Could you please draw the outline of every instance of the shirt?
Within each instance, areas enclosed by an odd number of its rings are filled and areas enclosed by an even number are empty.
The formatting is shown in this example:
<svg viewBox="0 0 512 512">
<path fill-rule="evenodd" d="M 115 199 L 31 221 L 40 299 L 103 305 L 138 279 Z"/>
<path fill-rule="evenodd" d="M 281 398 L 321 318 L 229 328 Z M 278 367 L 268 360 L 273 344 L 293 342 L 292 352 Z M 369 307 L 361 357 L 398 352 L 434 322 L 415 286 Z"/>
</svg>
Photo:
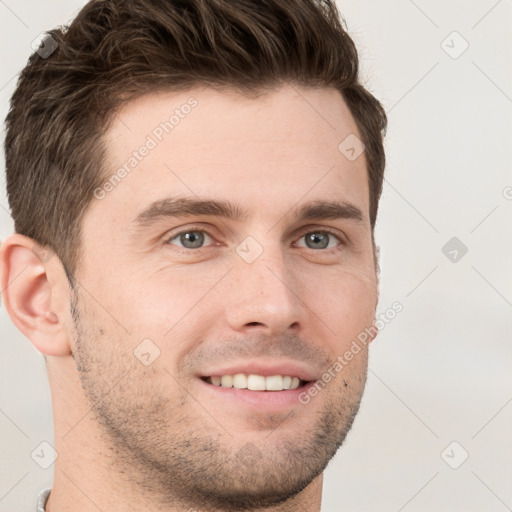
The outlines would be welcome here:
<svg viewBox="0 0 512 512">
<path fill-rule="evenodd" d="M 51 488 L 48 488 L 41 490 L 39 494 L 38 495 L 36 512 L 45 512 L 45 507 L 50 493 L 52 489 Z"/>
</svg>

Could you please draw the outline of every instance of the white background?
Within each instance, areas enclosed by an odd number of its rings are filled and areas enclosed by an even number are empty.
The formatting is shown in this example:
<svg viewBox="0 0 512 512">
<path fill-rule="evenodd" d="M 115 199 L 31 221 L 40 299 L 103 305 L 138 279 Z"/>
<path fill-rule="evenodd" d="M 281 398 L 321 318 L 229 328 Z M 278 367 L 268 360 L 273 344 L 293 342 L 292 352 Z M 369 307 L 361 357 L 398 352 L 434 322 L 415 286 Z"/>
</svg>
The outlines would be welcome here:
<svg viewBox="0 0 512 512">
<path fill-rule="evenodd" d="M 364 83 L 383 103 L 390 117 L 386 143 L 388 163 L 376 234 L 381 250 L 381 312 L 398 300 L 404 308 L 371 345 L 368 385 L 352 431 L 326 471 L 322 511 L 500 512 L 512 509 L 512 321 L 512 171 L 512 1 L 349 0 L 338 4 L 360 51 Z M 29 456 L 43 440 L 53 444 L 53 429 L 49 390 L 43 358 L 13 325 L 3 306 L 0 310 L 1 331 L 0 402 L 0 511 L 34 511 L 37 492 L 52 483 L 53 467 L 42 469 Z M 1 0 L 0 5 L 0 117 L 4 120 L 17 76 L 31 52 L 30 42 L 45 30 L 67 23 L 83 2 L 66 0 L 51 1 Z M 3 156 L 0 202 L 0 239 L 14 231 L 5 193 Z M 441 249 L 454 236 L 469 249 L 453 263 Z M 451 468 L 460 463 L 466 451 L 470 457 L 456 469 Z"/>
</svg>

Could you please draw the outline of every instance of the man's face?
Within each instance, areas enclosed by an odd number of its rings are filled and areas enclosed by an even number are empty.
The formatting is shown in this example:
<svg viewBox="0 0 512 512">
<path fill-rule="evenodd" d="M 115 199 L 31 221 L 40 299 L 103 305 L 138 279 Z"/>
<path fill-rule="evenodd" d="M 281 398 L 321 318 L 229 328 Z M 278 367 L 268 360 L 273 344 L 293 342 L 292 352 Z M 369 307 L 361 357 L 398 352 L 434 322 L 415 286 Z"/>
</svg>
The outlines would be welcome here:
<svg viewBox="0 0 512 512">
<path fill-rule="evenodd" d="M 71 344 L 84 390 L 105 435 L 127 470 L 146 476 L 145 483 L 169 494 L 241 507 L 257 503 L 275 504 L 299 492 L 321 473 L 346 436 L 359 406 L 366 379 L 367 352 L 364 348 L 305 404 L 306 388 L 280 391 L 239 390 L 210 384 L 208 377 L 245 373 L 253 384 L 280 384 L 280 379 L 261 379 L 274 374 L 316 381 L 343 355 L 362 330 L 373 324 L 377 299 L 377 282 L 368 214 L 369 202 L 365 156 L 349 160 L 337 147 L 347 137 L 358 130 L 339 92 L 333 89 L 316 90 L 286 86 L 255 99 L 208 89 L 146 95 L 120 109 L 105 137 L 107 151 L 106 180 L 127 164 L 123 171 L 93 199 L 83 222 L 83 266 L 77 274 L 78 286 L 74 315 L 76 332 Z M 246 214 L 233 218 L 218 215 L 220 210 L 189 209 L 188 215 L 171 216 L 171 207 L 151 208 L 153 203 L 172 198 L 231 203 Z M 321 202 L 351 204 L 342 216 L 320 215 L 298 218 L 302 207 Z"/>
</svg>

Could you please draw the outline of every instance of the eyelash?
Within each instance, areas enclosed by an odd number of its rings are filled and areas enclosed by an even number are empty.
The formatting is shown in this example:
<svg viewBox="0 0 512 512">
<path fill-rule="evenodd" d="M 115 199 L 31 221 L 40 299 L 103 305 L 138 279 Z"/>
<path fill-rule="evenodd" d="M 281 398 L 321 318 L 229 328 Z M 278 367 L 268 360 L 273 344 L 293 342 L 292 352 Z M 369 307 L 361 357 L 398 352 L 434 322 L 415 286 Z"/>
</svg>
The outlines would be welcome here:
<svg viewBox="0 0 512 512">
<path fill-rule="evenodd" d="M 340 242 L 338 246 L 327 249 L 319 249 L 321 250 L 310 249 L 316 252 L 318 251 L 329 252 L 339 250 L 341 246 L 345 246 L 346 244 L 345 240 L 338 234 L 338 232 L 328 227 L 323 226 L 318 228 L 310 228 L 306 231 L 303 231 L 299 239 L 310 233 L 326 233 L 336 238 Z M 191 226 L 191 227 L 173 234 L 165 239 L 165 244 L 174 245 L 170 243 L 173 240 L 183 234 L 193 232 L 198 232 L 205 233 L 213 239 L 215 238 L 211 233 L 211 232 L 203 227 L 195 226 Z M 187 252 L 194 251 L 198 251 L 210 248 L 212 246 L 201 247 L 193 249 L 178 246 L 174 246 Z"/>
</svg>

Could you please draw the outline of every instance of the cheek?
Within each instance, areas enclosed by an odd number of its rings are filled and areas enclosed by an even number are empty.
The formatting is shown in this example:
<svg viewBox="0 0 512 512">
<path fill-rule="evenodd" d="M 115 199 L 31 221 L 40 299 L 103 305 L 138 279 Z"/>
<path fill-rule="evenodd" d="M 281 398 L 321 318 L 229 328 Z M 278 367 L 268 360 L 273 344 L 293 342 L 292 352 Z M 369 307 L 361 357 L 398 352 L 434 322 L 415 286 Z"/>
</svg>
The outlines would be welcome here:
<svg viewBox="0 0 512 512">
<path fill-rule="evenodd" d="M 149 338 L 161 347 L 172 344 L 174 350 L 179 352 L 181 339 L 187 340 L 189 350 L 194 339 L 200 339 L 203 332 L 208 325 L 212 325 L 218 316 L 219 303 L 215 303 L 211 292 L 225 273 L 214 270 L 206 271 L 194 271 L 177 267 L 150 275 L 134 285 L 130 283 L 119 297 L 114 307 L 135 339 Z"/>
<path fill-rule="evenodd" d="M 117 282 L 94 290 L 95 297 L 101 302 L 102 308 L 96 308 L 102 323 L 128 341 L 132 348 L 148 337 L 162 350 L 171 342 L 174 351 L 191 350 L 194 340 L 200 340 L 208 329 L 218 324 L 219 315 L 229 302 L 229 297 L 221 298 L 226 284 L 223 278 L 230 266 L 223 265 L 213 268 L 209 265 L 199 265 L 194 271 L 180 266 L 161 268 L 140 279 L 117 273 Z M 315 336 L 319 336 L 319 329 L 324 329 L 326 338 L 332 339 L 333 349 L 337 354 L 348 343 L 367 327 L 373 324 L 377 299 L 376 277 L 370 265 L 355 265 L 339 268 L 317 266 L 313 272 L 309 262 L 306 268 L 296 264 L 290 286 L 302 301 L 304 328 L 316 332 Z M 186 340 L 187 346 L 179 347 Z"/>
<path fill-rule="evenodd" d="M 377 287 L 376 280 L 374 275 L 341 270 L 334 273 L 327 279 L 321 279 L 322 286 L 317 287 L 313 290 L 309 290 L 306 295 L 308 305 L 322 321 L 326 328 L 332 351 L 337 354 L 343 352 L 359 334 L 374 323 L 377 299 Z"/>
</svg>

